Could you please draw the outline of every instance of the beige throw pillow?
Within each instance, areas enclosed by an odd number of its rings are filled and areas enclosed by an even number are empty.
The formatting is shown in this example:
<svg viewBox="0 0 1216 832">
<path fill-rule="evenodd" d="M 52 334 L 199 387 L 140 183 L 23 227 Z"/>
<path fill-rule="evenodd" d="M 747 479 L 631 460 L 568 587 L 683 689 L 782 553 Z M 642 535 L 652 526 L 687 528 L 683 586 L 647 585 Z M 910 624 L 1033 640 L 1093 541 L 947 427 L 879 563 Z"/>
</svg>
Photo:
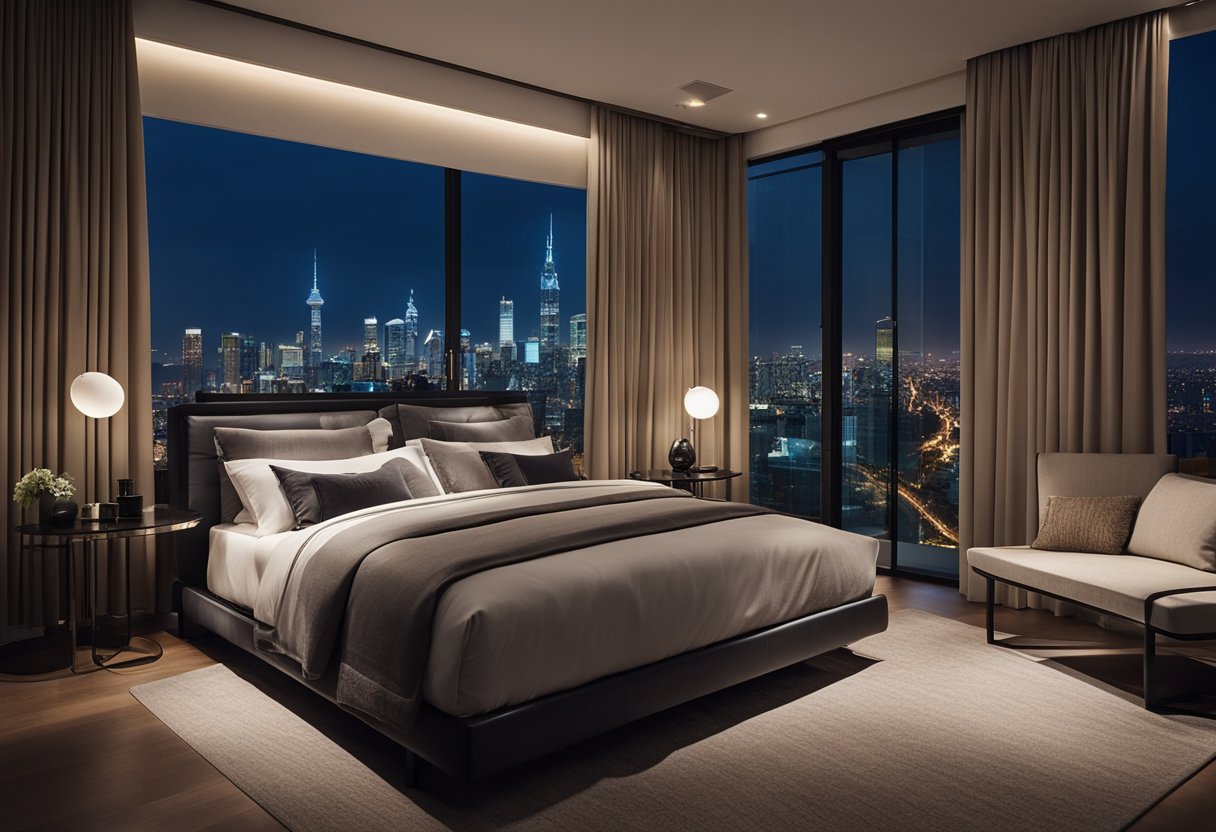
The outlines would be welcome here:
<svg viewBox="0 0 1216 832">
<path fill-rule="evenodd" d="M 1216 481 L 1178 474 L 1167 474 L 1161 478 L 1145 499 L 1128 547 L 1130 554 L 1170 561 L 1206 571 L 1216 572 Z"/>
<path fill-rule="evenodd" d="M 1031 546 L 1036 549 L 1118 555 L 1123 553 L 1132 531 L 1140 498 L 1135 496 L 1109 496 L 1091 497 L 1069 496 L 1051 496 L 1048 501 L 1044 519 L 1037 536 Z"/>
</svg>

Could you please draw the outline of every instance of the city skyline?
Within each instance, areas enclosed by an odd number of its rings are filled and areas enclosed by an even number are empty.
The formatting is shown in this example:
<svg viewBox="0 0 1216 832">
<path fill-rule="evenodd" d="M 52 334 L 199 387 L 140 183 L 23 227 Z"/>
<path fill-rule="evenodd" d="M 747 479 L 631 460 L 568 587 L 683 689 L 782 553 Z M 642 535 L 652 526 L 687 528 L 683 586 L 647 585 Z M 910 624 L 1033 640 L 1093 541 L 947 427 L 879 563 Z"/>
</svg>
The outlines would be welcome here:
<svg viewBox="0 0 1216 832">
<path fill-rule="evenodd" d="M 443 168 L 145 117 L 153 317 L 152 345 L 157 355 L 178 360 L 184 328 L 202 328 L 206 339 L 205 362 L 211 367 L 220 331 L 250 332 L 266 343 L 294 343 L 296 332 L 312 328 L 305 302 L 312 284 L 314 249 L 326 331 L 324 352 L 333 355 L 346 346 L 361 347 L 363 318 L 408 319 L 407 306 L 411 291 L 420 314 L 420 338 L 444 325 Z M 585 310 L 585 191 L 466 172 L 462 174 L 462 326 L 490 343 L 497 342 L 498 302 L 505 289 L 520 311 L 540 308 L 539 276 L 552 215 L 553 257 L 562 273 L 563 305 L 572 313 Z M 520 339 L 541 333 L 539 320 L 516 326 Z"/>
</svg>

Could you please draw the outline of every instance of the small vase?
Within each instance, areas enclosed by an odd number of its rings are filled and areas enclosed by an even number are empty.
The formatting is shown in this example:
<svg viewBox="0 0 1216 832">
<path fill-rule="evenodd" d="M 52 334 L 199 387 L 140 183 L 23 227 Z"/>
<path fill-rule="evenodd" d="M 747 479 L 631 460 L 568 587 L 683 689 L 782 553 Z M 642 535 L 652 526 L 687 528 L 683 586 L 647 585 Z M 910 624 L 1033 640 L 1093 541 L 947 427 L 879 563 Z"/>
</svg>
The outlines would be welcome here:
<svg viewBox="0 0 1216 832">
<path fill-rule="evenodd" d="M 694 465 L 696 460 L 696 454 L 690 441 L 686 438 L 681 438 L 674 441 L 668 454 L 669 463 L 673 471 L 686 471 Z"/>
<path fill-rule="evenodd" d="M 37 516 L 38 524 L 42 526 L 49 525 L 54 512 L 55 497 L 48 493 L 43 493 L 39 495 L 37 502 Z"/>
</svg>

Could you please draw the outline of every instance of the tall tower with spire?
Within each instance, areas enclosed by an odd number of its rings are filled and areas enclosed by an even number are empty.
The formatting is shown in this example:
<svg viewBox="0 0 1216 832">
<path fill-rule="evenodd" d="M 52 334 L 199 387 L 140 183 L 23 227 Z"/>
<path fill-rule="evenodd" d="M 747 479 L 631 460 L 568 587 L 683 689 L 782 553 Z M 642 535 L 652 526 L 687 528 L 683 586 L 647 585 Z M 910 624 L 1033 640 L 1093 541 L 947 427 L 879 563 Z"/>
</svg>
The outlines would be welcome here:
<svg viewBox="0 0 1216 832">
<path fill-rule="evenodd" d="M 541 323 L 540 344 L 542 349 L 555 348 L 559 344 L 561 324 L 560 319 L 560 292 L 558 278 L 553 258 L 553 221 L 551 213 L 547 240 L 545 261 L 541 277 L 540 318 Z"/>
<path fill-rule="evenodd" d="M 413 292 L 411 288 L 404 320 L 404 357 L 406 364 L 410 365 L 411 369 L 417 369 L 418 352 L 417 351 L 419 330 L 418 325 L 418 311 L 414 303 Z"/>
<path fill-rule="evenodd" d="M 324 302 L 319 292 L 317 280 L 318 279 L 317 252 L 314 248 L 314 269 L 312 290 L 306 302 L 310 310 L 310 341 L 307 356 L 307 367 L 310 374 L 314 375 L 322 363 L 323 357 L 321 310 Z"/>
</svg>

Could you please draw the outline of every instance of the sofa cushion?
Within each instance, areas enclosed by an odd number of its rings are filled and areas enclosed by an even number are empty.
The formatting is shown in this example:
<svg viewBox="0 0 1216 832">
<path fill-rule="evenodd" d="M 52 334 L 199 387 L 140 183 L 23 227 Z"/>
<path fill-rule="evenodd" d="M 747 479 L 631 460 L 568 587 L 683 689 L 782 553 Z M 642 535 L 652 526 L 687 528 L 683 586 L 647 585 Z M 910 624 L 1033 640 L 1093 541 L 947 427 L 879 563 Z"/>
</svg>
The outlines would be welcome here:
<svg viewBox="0 0 1216 832">
<path fill-rule="evenodd" d="M 1022 547 L 969 548 L 967 558 L 970 565 L 992 576 L 1075 601 L 1143 623 L 1145 598 L 1155 592 L 1188 587 L 1216 586 L 1211 574 L 1172 562 L 1148 558 L 1073 552 L 1051 552 Z M 1162 598 L 1155 603 L 1151 625 L 1163 631 L 1181 635 L 1216 632 L 1216 590 L 1199 593 Z"/>
<path fill-rule="evenodd" d="M 1122 554 L 1131 534 L 1140 496 L 1111 496 L 1093 497 L 1051 496 L 1037 538 L 1031 543 L 1032 548 L 1057 551 L 1073 551 L 1117 555 Z"/>
<path fill-rule="evenodd" d="M 1216 573 L 1216 481 L 1178 474 L 1168 474 L 1159 481 L 1145 499 L 1128 546 L 1129 554 L 1169 561 Z"/>
<path fill-rule="evenodd" d="M 1037 455 L 1036 472 L 1040 524 L 1044 520 L 1048 501 L 1051 496 L 1063 495 L 1076 496 L 1107 496 L 1134 495 L 1144 498 L 1163 475 L 1177 470 L 1176 456 L 1168 454 L 1071 453 L 1043 453 Z"/>
</svg>

